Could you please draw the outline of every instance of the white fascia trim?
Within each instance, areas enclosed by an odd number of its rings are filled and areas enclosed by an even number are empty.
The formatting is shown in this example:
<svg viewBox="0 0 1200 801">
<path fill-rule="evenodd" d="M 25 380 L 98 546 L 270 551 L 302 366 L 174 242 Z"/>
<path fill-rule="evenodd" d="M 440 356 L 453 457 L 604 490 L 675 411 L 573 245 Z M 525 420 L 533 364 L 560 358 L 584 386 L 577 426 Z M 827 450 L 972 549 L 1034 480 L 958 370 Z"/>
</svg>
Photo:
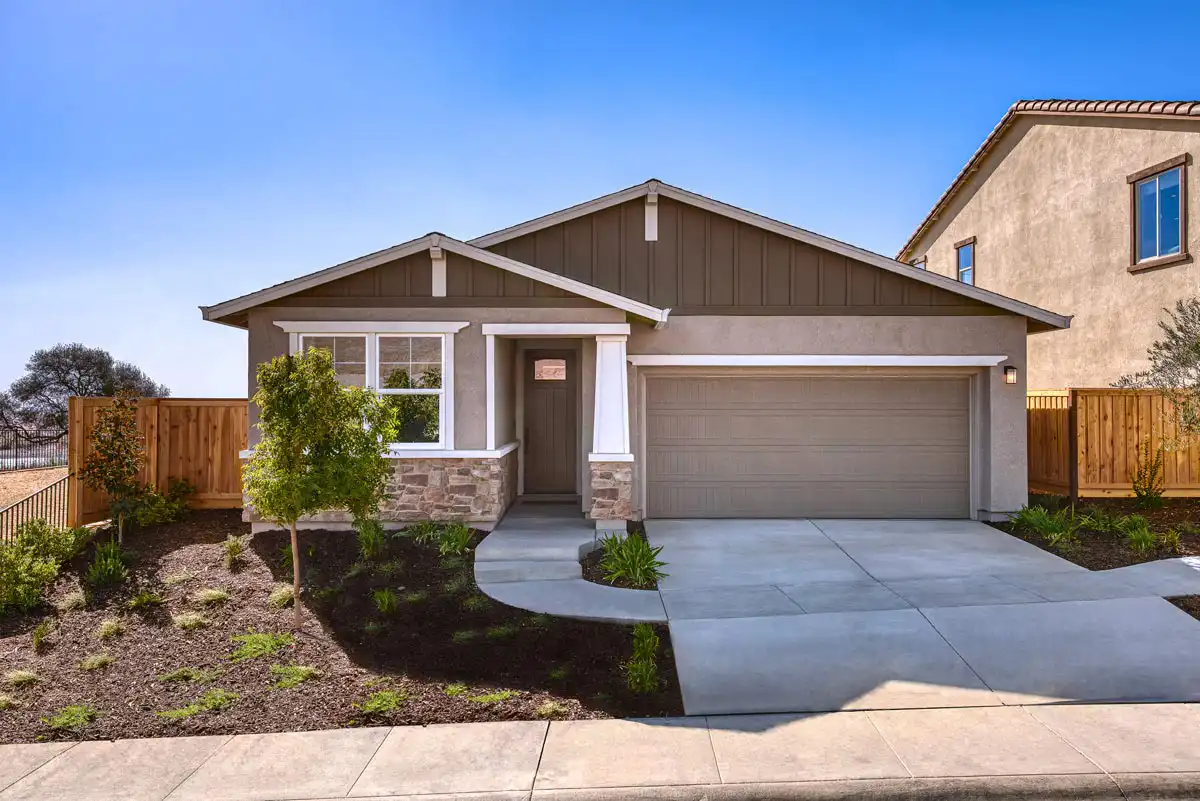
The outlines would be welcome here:
<svg viewBox="0 0 1200 801">
<path fill-rule="evenodd" d="M 588 454 L 588 462 L 634 462 L 635 459 L 632 453 L 623 453 L 619 454 L 597 453 L 592 452 Z"/>
<path fill-rule="evenodd" d="M 449 322 L 435 321 L 429 322 L 399 321 L 275 321 L 274 325 L 289 333 L 317 334 L 322 333 L 342 333 L 359 334 L 380 333 L 435 334 L 456 333 L 469 326 L 470 322 Z"/>
<path fill-rule="evenodd" d="M 632 364 L 643 367 L 662 366 L 737 366 L 760 367 L 788 366 L 803 367 L 993 367 L 1008 359 L 1006 355 L 775 355 L 771 354 L 753 355 L 717 355 L 671 354 L 667 355 L 630 355 L 626 358 Z"/>
<path fill-rule="evenodd" d="M 518 442 L 512 441 L 499 448 L 472 450 L 428 450 L 408 448 L 391 448 L 385 458 L 391 459 L 438 459 L 461 458 L 499 458 L 515 450 L 518 446 Z"/>
<path fill-rule="evenodd" d="M 207 307 L 200 306 L 204 320 L 213 320 L 308 289 L 429 249 L 437 244 L 438 234 L 427 234 L 419 238 L 318 271 L 280 284 Z"/>
<path fill-rule="evenodd" d="M 441 247 L 469 258 L 596 301 L 657 322 L 665 321 L 668 311 L 626 297 L 576 280 L 511 259 L 473 245 L 443 236 L 440 242 Z"/>
<path fill-rule="evenodd" d="M 632 327 L 626 323 L 486 323 L 481 326 L 484 336 L 582 336 L 605 335 L 629 335 Z"/>
</svg>

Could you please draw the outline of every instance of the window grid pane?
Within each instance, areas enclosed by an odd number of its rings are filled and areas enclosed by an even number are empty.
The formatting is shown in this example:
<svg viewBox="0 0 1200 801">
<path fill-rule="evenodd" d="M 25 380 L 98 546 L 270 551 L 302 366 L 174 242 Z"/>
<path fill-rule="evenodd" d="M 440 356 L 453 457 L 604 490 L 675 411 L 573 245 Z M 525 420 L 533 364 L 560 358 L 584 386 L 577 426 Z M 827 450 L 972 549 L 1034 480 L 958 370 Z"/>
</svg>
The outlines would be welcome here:
<svg viewBox="0 0 1200 801">
<path fill-rule="evenodd" d="M 309 347 L 330 351 L 333 360 L 335 374 L 339 383 L 345 386 L 365 386 L 367 371 L 366 354 L 367 340 L 366 336 L 301 336 L 301 350 L 306 352 Z"/>
<path fill-rule="evenodd" d="M 1158 177 L 1157 209 L 1158 213 L 1158 256 L 1172 255 L 1179 253 L 1181 244 L 1180 205 L 1180 186 L 1181 170 L 1177 168 L 1163 173 Z"/>
<path fill-rule="evenodd" d="M 1156 257 L 1158 253 L 1158 227 L 1157 223 L 1158 213 L 1157 207 L 1158 185 L 1158 180 L 1156 176 L 1137 184 L 1137 207 L 1136 211 L 1137 223 L 1138 261 Z"/>
<path fill-rule="evenodd" d="M 442 336 L 378 336 L 378 386 L 381 393 L 388 394 L 395 390 L 440 390 L 442 383 Z M 426 394 L 409 392 L 396 394 Z"/>
</svg>

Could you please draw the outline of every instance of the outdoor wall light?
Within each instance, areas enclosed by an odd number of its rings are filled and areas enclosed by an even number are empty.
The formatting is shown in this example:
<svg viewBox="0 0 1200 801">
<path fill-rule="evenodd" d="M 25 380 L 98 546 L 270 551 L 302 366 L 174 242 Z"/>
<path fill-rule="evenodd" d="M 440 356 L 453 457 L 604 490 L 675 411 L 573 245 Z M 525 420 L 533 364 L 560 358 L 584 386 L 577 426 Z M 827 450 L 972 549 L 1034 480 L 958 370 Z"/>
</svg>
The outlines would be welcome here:
<svg viewBox="0 0 1200 801">
<path fill-rule="evenodd" d="M 1017 384 L 1017 368 L 1014 366 L 1006 366 L 1004 369 L 1004 379 L 1006 384 L 1013 385 Z"/>
</svg>

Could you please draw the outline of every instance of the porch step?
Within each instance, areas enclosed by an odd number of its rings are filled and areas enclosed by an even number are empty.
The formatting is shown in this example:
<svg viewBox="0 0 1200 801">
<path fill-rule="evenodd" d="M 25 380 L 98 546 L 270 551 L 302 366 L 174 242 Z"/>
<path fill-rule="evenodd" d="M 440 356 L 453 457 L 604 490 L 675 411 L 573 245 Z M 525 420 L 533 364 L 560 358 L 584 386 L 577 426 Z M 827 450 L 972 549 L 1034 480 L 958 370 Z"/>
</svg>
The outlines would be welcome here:
<svg viewBox="0 0 1200 801">
<path fill-rule="evenodd" d="M 478 584 L 526 581 L 537 581 L 567 579 L 578 579 L 582 576 L 579 561 L 554 560 L 550 561 L 527 559 L 523 560 L 477 561 L 475 567 L 475 576 Z"/>
</svg>

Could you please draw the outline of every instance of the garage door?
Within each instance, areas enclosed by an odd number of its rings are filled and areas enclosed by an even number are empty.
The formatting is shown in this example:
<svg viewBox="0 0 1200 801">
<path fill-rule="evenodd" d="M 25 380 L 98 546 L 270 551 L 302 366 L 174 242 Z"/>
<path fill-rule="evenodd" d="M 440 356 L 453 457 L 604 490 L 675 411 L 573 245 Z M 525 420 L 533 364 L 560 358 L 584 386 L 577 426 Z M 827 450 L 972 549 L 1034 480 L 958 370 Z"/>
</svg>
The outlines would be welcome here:
<svg viewBox="0 0 1200 801">
<path fill-rule="evenodd" d="M 657 518 L 717 517 L 969 517 L 969 385 L 966 377 L 845 377 L 765 376 L 761 374 L 738 377 L 647 377 L 646 385 L 647 514 Z"/>
</svg>

